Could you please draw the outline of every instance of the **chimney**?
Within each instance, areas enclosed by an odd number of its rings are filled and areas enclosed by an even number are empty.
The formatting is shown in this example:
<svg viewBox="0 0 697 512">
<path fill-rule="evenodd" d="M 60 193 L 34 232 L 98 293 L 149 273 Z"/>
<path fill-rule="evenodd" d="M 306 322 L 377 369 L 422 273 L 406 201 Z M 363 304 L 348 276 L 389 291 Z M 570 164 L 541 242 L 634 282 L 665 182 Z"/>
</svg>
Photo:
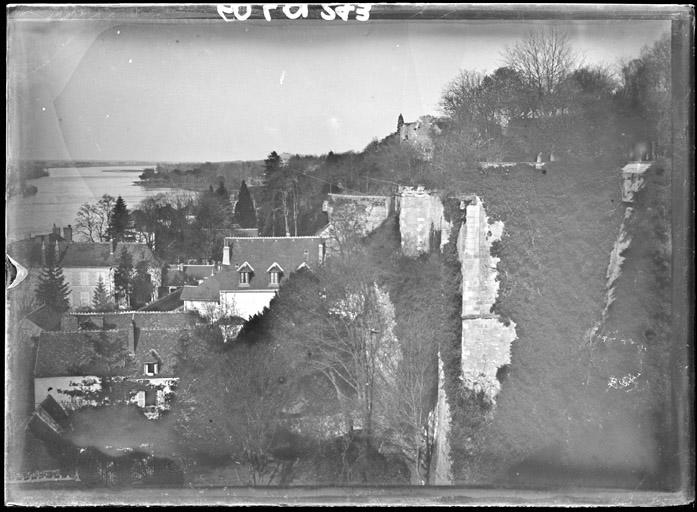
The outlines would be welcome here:
<svg viewBox="0 0 697 512">
<path fill-rule="evenodd" d="M 230 246 L 226 245 L 225 245 L 223 249 L 223 259 L 222 264 L 225 265 L 229 266 L 230 264 Z"/>
<path fill-rule="evenodd" d="M 67 225 L 69 226 L 63 228 L 63 238 L 68 242 L 72 242 L 72 229 L 71 225 Z"/>
</svg>

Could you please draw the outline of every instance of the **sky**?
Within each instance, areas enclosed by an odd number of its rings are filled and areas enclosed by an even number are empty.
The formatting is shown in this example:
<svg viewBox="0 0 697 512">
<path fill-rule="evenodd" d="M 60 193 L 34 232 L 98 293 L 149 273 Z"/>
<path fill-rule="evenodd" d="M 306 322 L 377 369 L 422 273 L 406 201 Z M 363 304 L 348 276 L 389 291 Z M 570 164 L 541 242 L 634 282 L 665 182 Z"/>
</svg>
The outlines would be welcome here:
<svg viewBox="0 0 697 512">
<path fill-rule="evenodd" d="M 643 46 L 649 45 L 670 29 L 669 22 L 648 20 L 576 21 L 401 21 L 329 22 L 318 20 L 225 22 L 219 19 L 167 23 L 123 22 L 113 20 L 37 21 L 8 21 L 8 152 L 9 158 L 156 161 L 214 161 L 263 159 L 270 151 L 307 154 L 361 150 L 369 143 L 394 131 L 399 113 L 408 122 L 426 114 L 436 114 L 443 89 L 462 69 L 489 72 L 504 64 L 502 52 L 534 28 L 555 25 L 568 33 L 573 47 L 588 64 L 612 65 L 638 56 Z"/>
</svg>

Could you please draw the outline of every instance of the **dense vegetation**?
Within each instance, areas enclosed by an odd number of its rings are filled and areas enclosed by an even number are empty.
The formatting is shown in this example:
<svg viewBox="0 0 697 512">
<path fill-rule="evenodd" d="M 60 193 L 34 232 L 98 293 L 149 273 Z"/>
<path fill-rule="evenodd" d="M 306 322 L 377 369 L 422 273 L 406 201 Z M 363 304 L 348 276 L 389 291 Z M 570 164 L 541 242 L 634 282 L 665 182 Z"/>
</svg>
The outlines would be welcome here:
<svg viewBox="0 0 697 512">
<path fill-rule="evenodd" d="M 179 375 L 181 379 L 174 411 L 180 434 L 194 456 L 208 460 L 218 457 L 239 463 L 249 471 L 251 483 L 283 483 L 306 481 L 311 468 L 334 466 L 321 481 L 328 483 L 421 483 L 428 482 L 433 431 L 430 415 L 437 394 L 436 353 L 446 323 L 442 318 L 439 254 L 426 255 L 417 261 L 399 256 L 399 235 L 394 217 L 366 240 L 345 248 L 318 270 L 294 272 L 267 309 L 245 325 L 236 342 L 226 345 L 216 325 L 203 328 L 181 339 Z M 376 467 L 404 469 L 391 476 L 376 473 Z M 210 386 L 216 386 L 217 392 L 211 395 Z"/>
<path fill-rule="evenodd" d="M 491 219 L 505 222 L 505 237 L 495 247 L 499 262 L 500 296 L 493 309 L 505 320 L 516 321 L 518 338 L 512 347 L 512 364 L 499 371 L 502 389 L 494 406 L 459 383 L 461 281 L 453 237 L 442 255 L 433 255 L 414 261 L 390 255 L 398 248 L 388 224 L 372 235 L 352 267 L 368 275 L 387 289 L 394 308 L 394 331 L 404 351 L 411 334 L 427 340 L 415 360 L 430 361 L 430 379 L 434 379 L 434 349 L 441 350 L 446 374 L 446 391 L 452 412 L 451 451 L 456 481 L 483 483 L 510 479 L 512 469 L 540 457 L 563 467 L 599 467 L 633 474 L 647 485 L 657 485 L 662 462 L 659 453 L 670 427 L 665 421 L 668 327 L 668 199 L 664 192 L 670 174 L 668 161 L 636 205 L 640 213 L 628 228 L 640 242 L 632 247 L 615 303 L 605 315 L 607 264 L 625 212 L 619 193 L 618 166 L 630 158 L 640 159 L 670 152 L 666 123 L 670 116 L 669 38 L 662 39 L 615 75 L 600 68 L 578 67 L 564 34 L 552 32 L 534 34 L 509 50 L 509 65 L 485 76 L 465 71 L 444 90 L 441 132 L 432 134 L 434 149 L 429 158 L 393 135 L 370 144 L 363 152 L 289 158 L 284 164 L 274 151 L 265 162 L 265 185 L 257 196 L 258 226 L 263 234 L 309 235 L 324 224 L 320 204 L 328 192 L 389 194 L 399 185 L 425 185 L 442 191 L 445 200 L 452 191 L 475 192 L 484 202 Z M 294 347 L 293 338 L 306 350 L 330 312 L 311 319 L 301 312 L 318 311 L 317 298 L 299 305 L 318 281 L 299 282 L 299 277 L 286 284 L 268 312 L 245 326 L 238 349 L 267 354 L 271 347 Z M 547 165 L 540 171 L 526 165 L 482 171 L 476 163 L 483 160 L 535 160 L 540 152 Z M 366 416 L 361 430 L 368 446 L 386 438 L 388 431 L 366 427 Z M 522 57 L 526 49 L 551 68 L 544 74 Z M 406 450 L 399 451 L 415 482 L 427 475 L 410 463 Z M 345 273 L 314 277 L 325 286 L 345 282 Z M 462 218 L 457 208 L 446 201 L 455 236 Z M 422 403 L 433 405 L 434 381 L 429 380 Z M 301 380 L 326 365 L 291 371 Z M 292 349 L 285 360 L 308 365 L 297 358 L 301 351 Z M 249 357 L 246 352 L 220 364 L 226 367 Z M 297 390 L 282 399 L 290 404 Z M 342 403 L 337 394 L 329 407 Z M 628 283 L 642 282 L 638 292 Z"/>
<path fill-rule="evenodd" d="M 486 76 L 465 71 L 444 89 L 442 131 L 432 135 L 434 149 L 429 158 L 392 134 L 356 153 L 292 157 L 285 162 L 273 151 L 263 164 L 264 186 L 251 192 L 256 202 L 257 226 L 263 235 L 312 235 L 327 222 L 321 204 L 330 192 L 390 194 L 400 185 L 424 185 L 441 191 L 454 229 L 443 254 L 430 254 L 415 260 L 399 257 L 399 229 L 393 217 L 367 239 L 350 245 L 321 268 L 292 274 L 266 311 L 246 324 L 235 343 L 225 343 L 219 324 L 202 327 L 180 339 L 179 388 L 173 413 L 177 431 L 192 458 L 244 465 L 251 483 L 286 483 L 305 480 L 308 464 L 321 482 L 427 482 L 432 432 L 428 415 L 435 401 L 437 349 L 444 360 L 446 393 L 452 414 L 450 446 L 455 480 L 469 484 L 501 482 L 527 461 L 543 456 L 558 466 L 599 468 L 637 474 L 637 481 L 656 486 L 664 460 L 660 452 L 671 432 L 666 419 L 669 330 L 670 228 L 670 161 L 658 163 L 627 227 L 634 240 L 611 307 L 605 312 L 608 260 L 625 212 L 619 193 L 619 165 L 628 159 L 670 153 L 670 43 L 666 36 L 614 75 L 603 69 L 579 67 L 563 33 L 535 33 L 509 50 L 507 65 Z M 454 192 L 476 193 L 484 202 L 490 218 L 505 222 L 505 236 L 494 248 L 499 264 L 500 294 L 493 311 L 517 324 L 511 365 L 498 372 L 502 387 L 494 406 L 460 384 L 461 286 L 455 241 L 463 214 L 447 198 Z M 148 199 L 133 214 L 143 233 L 154 233 L 155 251 L 219 259 L 221 238 L 236 218 L 223 184 L 202 193 L 196 200 L 178 202 L 164 196 Z M 485 160 L 534 161 L 540 153 L 548 163 L 540 170 L 524 165 L 483 170 L 476 163 Z M 328 423 L 318 433 L 307 425 L 329 417 L 353 426 L 346 437 Z M 406 469 L 387 476 L 388 467 Z"/>
<path fill-rule="evenodd" d="M 261 176 L 262 168 L 260 162 L 248 161 L 233 161 L 235 162 L 175 163 L 160 163 L 153 167 L 144 170 L 140 177 L 141 183 L 147 186 L 170 187 L 200 191 L 205 191 L 210 186 L 216 187 L 220 182 L 233 190 L 239 187 L 242 180 L 250 177 L 255 178 Z"/>
</svg>

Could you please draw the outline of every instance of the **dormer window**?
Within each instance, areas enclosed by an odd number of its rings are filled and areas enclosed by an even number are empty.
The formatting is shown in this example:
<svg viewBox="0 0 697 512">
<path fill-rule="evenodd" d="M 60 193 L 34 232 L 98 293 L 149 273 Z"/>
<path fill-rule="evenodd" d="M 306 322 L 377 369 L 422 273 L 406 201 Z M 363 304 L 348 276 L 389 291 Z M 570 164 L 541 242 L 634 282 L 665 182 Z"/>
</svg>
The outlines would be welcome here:
<svg viewBox="0 0 697 512">
<path fill-rule="evenodd" d="M 249 287 L 252 276 L 254 270 L 248 262 L 245 262 L 236 269 L 239 273 L 239 287 Z"/>
<path fill-rule="evenodd" d="M 269 275 L 269 286 L 275 287 L 279 286 L 282 275 L 284 271 L 282 267 L 277 263 L 275 262 L 266 270 Z"/>
<path fill-rule="evenodd" d="M 159 364 L 156 362 L 148 362 L 144 364 L 144 374 L 148 376 L 154 376 L 158 374 L 159 372 Z"/>
</svg>

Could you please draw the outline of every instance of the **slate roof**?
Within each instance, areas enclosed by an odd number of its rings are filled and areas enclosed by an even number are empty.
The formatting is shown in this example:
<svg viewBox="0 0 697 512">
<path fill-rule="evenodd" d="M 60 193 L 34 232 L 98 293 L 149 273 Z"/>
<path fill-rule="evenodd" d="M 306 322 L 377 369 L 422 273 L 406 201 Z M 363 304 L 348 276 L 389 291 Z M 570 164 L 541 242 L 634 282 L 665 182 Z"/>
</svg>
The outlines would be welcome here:
<svg viewBox="0 0 697 512">
<path fill-rule="evenodd" d="M 162 297 L 140 308 L 139 311 L 171 311 L 175 310 L 183 305 L 183 300 L 181 299 L 182 289 L 181 287 L 173 292 Z"/>
<path fill-rule="evenodd" d="M 225 287 L 219 288 L 223 290 L 252 289 L 269 289 L 269 278 L 266 271 L 272 267 L 275 263 L 285 270 L 281 278 L 285 279 L 304 262 L 311 268 L 317 268 L 320 262 L 319 245 L 324 243 L 322 237 L 240 237 L 238 238 L 226 238 L 226 245 L 230 246 L 230 267 L 234 269 L 246 262 L 256 270 L 251 280 L 248 287 L 239 287 L 239 278 L 234 279 L 229 285 L 225 282 Z"/>
<path fill-rule="evenodd" d="M 27 315 L 26 319 L 32 322 L 44 331 L 58 331 L 61 327 L 62 314 L 60 312 L 56 311 L 49 307 L 44 305 Z"/>
<path fill-rule="evenodd" d="M 89 331 L 75 332 L 58 331 L 54 332 L 43 332 L 39 335 L 34 372 L 34 378 L 83 375 L 91 375 L 98 376 L 110 374 L 115 375 L 124 374 L 123 370 L 110 372 L 103 366 L 99 364 L 90 365 L 80 364 L 80 360 L 91 355 L 90 346 L 94 339 L 100 336 L 104 336 L 113 340 L 117 340 L 127 347 L 128 336 L 126 331 Z"/>
<path fill-rule="evenodd" d="M 197 286 L 184 286 L 181 295 L 181 300 L 200 301 L 219 301 L 219 293 L 221 289 L 230 289 L 238 283 L 239 279 L 239 274 L 233 269 L 229 267 L 225 267 L 217 273 L 208 278 L 201 284 Z"/>
<path fill-rule="evenodd" d="M 166 377 L 175 377 L 174 369 L 176 364 L 177 357 L 176 357 L 178 342 L 181 332 L 178 328 L 169 330 L 138 330 L 136 337 L 136 344 L 135 371 L 137 376 L 144 377 L 144 364 L 151 362 L 158 362 L 159 366 L 157 378 Z"/>
<path fill-rule="evenodd" d="M 136 329 L 135 338 L 135 360 L 133 366 L 110 370 L 100 363 L 80 365 L 80 360 L 88 357 L 91 353 L 89 347 L 93 340 L 101 335 L 121 343 L 125 349 L 128 345 L 128 330 L 53 332 L 44 332 L 40 334 L 37 348 L 34 372 L 34 378 L 84 375 L 101 377 L 106 375 L 119 376 L 132 376 L 144 378 L 144 362 L 160 362 L 158 377 L 173 377 L 178 341 L 182 331 L 176 327 L 169 329 Z M 156 350 L 159 360 L 150 353 Z"/>
<path fill-rule="evenodd" d="M 124 246 L 131 255 L 134 265 L 142 259 L 157 264 L 157 259 L 147 245 L 133 242 L 120 242 L 116 244 L 116 251 L 111 252 L 111 242 L 76 242 L 58 241 L 61 266 L 65 268 L 72 267 L 112 267 L 117 263 L 119 254 Z M 24 266 L 38 268 L 42 266 L 41 250 L 42 246 L 41 238 L 32 238 L 18 241 L 10 244 L 7 250 L 9 254 Z M 46 242 L 44 246 L 50 260 L 55 254 L 55 242 Z"/>
<path fill-rule="evenodd" d="M 269 276 L 266 271 L 276 264 L 283 268 L 284 272 L 281 277 L 281 283 L 304 262 L 310 269 L 317 268 L 320 262 L 319 245 L 324 243 L 324 238 L 315 236 L 303 237 L 227 237 L 224 244 L 230 247 L 230 266 L 225 266 L 216 274 L 208 278 L 198 286 L 184 286 L 182 293 L 182 300 L 212 301 L 218 301 L 220 291 L 259 290 L 275 289 L 270 284 Z M 238 268 L 246 262 L 255 270 L 248 286 L 240 286 Z"/>
</svg>

